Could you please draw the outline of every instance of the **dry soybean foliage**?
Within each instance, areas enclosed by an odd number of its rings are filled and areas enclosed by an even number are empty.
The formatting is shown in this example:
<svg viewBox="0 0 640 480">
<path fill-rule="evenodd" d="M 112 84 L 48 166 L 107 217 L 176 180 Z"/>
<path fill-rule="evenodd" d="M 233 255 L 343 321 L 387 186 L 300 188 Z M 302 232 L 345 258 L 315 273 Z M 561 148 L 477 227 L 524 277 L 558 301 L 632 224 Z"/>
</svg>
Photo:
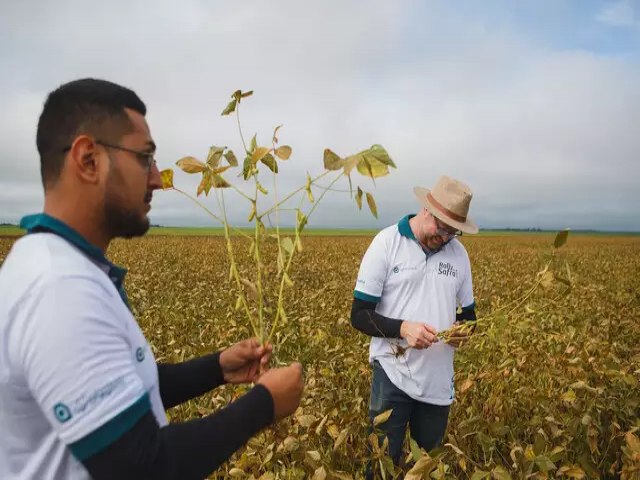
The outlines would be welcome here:
<svg viewBox="0 0 640 480">
<path fill-rule="evenodd" d="M 471 340 L 456 355 L 457 393 L 444 446 L 428 456 L 407 442 L 408 463 L 399 477 L 495 479 L 512 478 L 638 478 L 640 465 L 640 237 L 574 236 L 564 248 L 572 270 L 573 285 L 569 295 L 535 294 L 516 313 L 479 326 Z M 370 375 L 367 363 L 368 339 L 349 326 L 349 311 L 357 269 L 370 237 L 304 237 L 300 261 L 291 272 L 293 287 L 287 291 L 288 318 L 277 333 L 276 362 L 303 361 L 305 368 L 306 393 L 297 415 L 258 435 L 212 478 L 312 479 L 361 478 L 365 461 L 373 455 L 391 479 L 393 467 L 383 452 L 371 452 L 366 422 Z M 108 252 L 113 260 L 128 267 L 127 287 L 134 311 L 159 361 L 179 361 L 224 347 L 250 334 L 248 327 L 234 307 L 238 293 L 228 281 L 229 266 L 223 237 L 149 237 L 131 241 L 116 241 Z M 552 235 L 462 238 L 471 256 L 478 313 L 485 315 L 522 296 L 536 279 L 536 274 L 547 258 Z M 173 421 L 208 415 L 243 393 L 243 388 L 227 386 L 168 412 Z M 0 237 L 0 261 L 4 258 L 14 239 Z"/>
</svg>

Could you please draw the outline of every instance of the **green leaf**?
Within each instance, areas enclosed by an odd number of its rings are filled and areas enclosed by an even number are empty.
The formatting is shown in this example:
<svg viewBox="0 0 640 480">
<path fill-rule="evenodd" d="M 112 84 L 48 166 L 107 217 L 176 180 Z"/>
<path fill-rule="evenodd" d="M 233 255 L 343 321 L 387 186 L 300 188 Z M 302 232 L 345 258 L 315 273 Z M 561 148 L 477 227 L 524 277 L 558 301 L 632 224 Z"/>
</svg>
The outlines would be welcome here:
<svg viewBox="0 0 640 480">
<path fill-rule="evenodd" d="M 377 161 L 393 168 L 397 168 L 395 164 L 388 154 L 386 150 L 382 146 L 378 144 L 374 144 L 368 151 L 367 153 Z"/>
<path fill-rule="evenodd" d="M 547 457 L 543 455 L 539 455 L 534 460 L 536 464 L 540 470 L 546 473 L 550 471 L 555 470 L 556 468 L 555 464 Z"/>
<path fill-rule="evenodd" d="M 261 157 L 261 162 L 267 166 L 272 172 L 277 173 L 278 173 L 278 166 L 276 161 L 274 157 L 269 153 L 262 158 Z"/>
<path fill-rule="evenodd" d="M 373 421 L 373 426 L 375 427 L 386 422 L 390 417 L 392 413 L 393 409 L 389 409 L 385 411 L 376 416 Z"/>
<path fill-rule="evenodd" d="M 410 438 L 410 448 L 412 457 L 414 461 L 418 461 L 422 456 L 423 454 L 421 449 L 413 438 Z"/>
<path fill-rule="evenodd" d="M 360 210 L 362 209 L 362 198 L 363 192 L 359 186 L 358 186 L 356 195 L 355 197 L 357 205 Z"/>
<path fill-rule="evenodd" d="M 228 150 L 224 155 L 224 157 L 227 161 L 230 166 L 238 166 L 238 161 L 233 151 L 232 150 Z"/>
<path fill-rule="evenodd" d="M 294 248 L 294 244 L 291 238 L 289 237 L 285 237 L 282 241 L 281 243 L 282 247 L 289 255 L 293 252 Z"/>
<path fill-rule="evenodd" d="M 254 134 L 250 143 L 250 152 L 254 152 L 256 150 L 257 146 L 257 134 Z"/>
<path fill-rule="evenodd" d="M 243 170 L 242 174 L 245 181 L 246 180 L 250 177 L 254 167 L 253 161 L 252 161 L 250 156 L 246 156 L 244 160 L 243 165 Z"/>
<path fill-rule="evenodd" d="M 345 161 L 342 159 L 330 149 L 326 148 L 324 151 L 324 168 L 328 170 L 334 171 L 343 168 Z"/>
<path fill-rule="evenodd" d="M 482 470 L 476 469 L 471 477 L 471 480 L 481 480 L 486 479 L 490 477 L 490 473 Z"/>
<path fill-rule="evenodd" d="M 234 98 L 233 100 L 229 102 L 229 103 L 222 112 L 221 115 L 225 116 L 235 111 L 237 103 L 237 100 Z"/>
<path fill-rule="evenodd" d="M 225 147 L 211 146 L 207 158 L 207 163 L 210 167 L 215 168 L 217 167 L 224 151 Z"/>
<path fill-rule="evenodd" d="M 554 241 L 554 248 L 559 248 L 563 246 L 566 242 L 568 237 L 569 231 L 569 229 L 565 229 L 557 233 L 557 234 Z"/>
<path fill-rule="evenodd" d="M 298 232 L 302 232 L 307 223 L 307 217 L 305 216 L 301 210 L 297 209 L 297 228 Z"/>
<path fill-rule="evenodd" d="M 503 467 L 501 466 L 497 466 L 492 470 L 491 474 L 492 478 L 496 480 L 511 480 L 512 478 L 508 471 Z"/>
<path fill-rule="evenodd" d="M 206 165 L 195 158 L 188 156 L 190 157 L 185 157 L 177 161 L 176 165 L 181 168 L 184 172 L 189 173 L 198 173 L 202 172 L 206 170 Z"/>
<path fill-rule="evenodd" d="M 367 202 L 370 209 L 375 218 L 378 218 L 377 208 L 373 195 L 367 191 L 366 196 Z"/>
<path fill-rule="evenodd" d="M 274 153 L 279 158 L 283 160 L 288 160 L 290 157 L 292 152 L 292 148 L 291 147 L 287 145 L 283 145 L 283 146 L 277 148 Z"/>
<path fill-rule="evenodd" d="M 307 181 L 305 186 L 305 190 L 306 190 L 309 202 L 312 203 L 314 202 L 314 197 L 311 188 L 312 180 L 308 173 L 307 174 Z"/>
<path fill-rule="evenodd" d="M 162 183 L 162 188 L 165 189 L 170 189 L 174 188 L 173 181 L 173 170 L 171 169 L 165 169 L 160 172 Z"/>
<path fill-rule="evenodd" d="M 378 161 L 373 157 L 367 153 L 363 152 L 360 160 L 357 164 L 357 169 L 359 173 L 365 176 L 372 178 L 376 178 L 380 177 L 385 176 L 389 173 L 389 167 L 385 164 Z"/>
</svg>

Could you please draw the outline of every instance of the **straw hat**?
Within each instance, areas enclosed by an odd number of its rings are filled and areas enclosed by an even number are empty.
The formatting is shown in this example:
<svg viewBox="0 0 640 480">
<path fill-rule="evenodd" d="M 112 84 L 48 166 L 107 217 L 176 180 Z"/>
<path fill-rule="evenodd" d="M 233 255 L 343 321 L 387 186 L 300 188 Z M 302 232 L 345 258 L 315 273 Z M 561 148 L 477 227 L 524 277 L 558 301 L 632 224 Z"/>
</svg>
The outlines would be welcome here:
<svg viewBox="0 0 640 480">
<path fill-rule="evenodd" d="M 472 191 L 467 185 L 459 181 L 446 176 L 442 176 L 431 190 L 421 187 L 413 187 L 414 193 L 423 206 L 434 216 L 448 225 L 465 233 L 472 234 L 478 233 L 479 230 L 477 226 L 468 216 L 469 207 L 472 197 Z"/>
</svg>

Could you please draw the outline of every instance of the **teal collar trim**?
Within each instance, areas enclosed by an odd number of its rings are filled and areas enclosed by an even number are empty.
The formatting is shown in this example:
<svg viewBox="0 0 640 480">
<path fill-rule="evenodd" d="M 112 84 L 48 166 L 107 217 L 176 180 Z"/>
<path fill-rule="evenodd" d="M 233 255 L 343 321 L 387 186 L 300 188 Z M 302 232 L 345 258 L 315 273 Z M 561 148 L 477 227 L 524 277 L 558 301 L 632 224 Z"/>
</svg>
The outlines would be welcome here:
<svg viewBox="0 0 640 480">
<path fill-rule="evenodd" d="M 25 216 L 20 223 L 20 227 L 24 229 L 29 233 L 46 232 L 57 234 L 78 248 L 89 257 L 102 263 L 110 263 L 99 248 L 89 242 L 76 231 L 61 221 L 45 213 L 42 213 Z"/>
<path fill-rule="evenodd" d="M 443 248 L 446 243 L 441 246 L 440 248 L 433 250 L 427 248 L 420 243 L 415 236 L 411 228 L 410 223 L 411 218 L 415 217 L 415 214 L 409 214 L 404 217 L 398 222 L 398 230 L 400 235 L 414 241 L 421 247 L 427 258 L 427 259 L 438 252 Z"/>
<path fill-rule="evenodd" d="M 119 291 L 122 298 L 128 306 L 128 301 L 123 286 L 124 278 L 128 270 L 110 262 L 99 248 L 87 241 L 83 236 L 63 222 L 45 213 L 40 213 L 23 217 L 20 223 L 20 227 L 26 230 L 28 234 L 44 232 L 52 233 L 61 237 L 76 247 L 89 257 L 104 266 L 108 268 L 108 275 L 111 280 Z"/>
<path fill-rule="evenodd" d="M 415 216 L 415 214 L 409 214 L 402 218 L 398 223 L 398 230 L 401 235 L 415 241 L 418 241 L 413 233 L 410 225 L 409 220 Z"/>
</svg>

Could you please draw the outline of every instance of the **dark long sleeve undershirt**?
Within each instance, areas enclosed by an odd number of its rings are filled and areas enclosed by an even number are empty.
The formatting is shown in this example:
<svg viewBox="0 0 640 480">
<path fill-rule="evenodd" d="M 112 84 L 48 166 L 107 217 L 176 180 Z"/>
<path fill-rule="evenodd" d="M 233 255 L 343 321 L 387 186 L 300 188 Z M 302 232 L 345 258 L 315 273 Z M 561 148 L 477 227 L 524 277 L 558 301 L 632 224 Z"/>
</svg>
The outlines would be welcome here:
<svg viewBox="0 0 640 480">
<path fill-rule="evenodd" d="M 274 421 L 273 400 L 268 390 L 262 385 L 258 385 L 245 395 L 218 412 L 206 417 L 182 423 L 172 424 L 161 428 L 150 410 L 128 431 L 108 447 L 82 462 L 90 474 L 95 480 L 104 480 L 116 478 L 121 480 L 138 479 L 178 480 L 201 479 L 213 472 L 254 435 Z"/>
<path fill-rule="evenodd" d="M 160 393 L 164 407 L 167 409 L 197 397 L 225 383 L 221 367 L 219 362 L 220 352 L 210 354 L 177 364 L 158 364 L 158 369 Z"/>
<path fill-rule="evenodd" d="M 351 323 L 354 328 L 365 334 L 373 337 L 396 338 L 400 338 L 400 328 L 403 320 L 386 317 L 380 314 L 375 311 L 376 303 L 354 298 L 353 300 L 351 314 Z M 475 308 L 472 306 L 469 308 L 463 309 L 461 313 L 456 313 L 456 321 L 476 320 Z"/>
<path fill-rule="evenodd" d="M 351 314 L 351 323 L 353 327 L 365 334 L 373 337 L 400 338 L 400 328 L 403 320 L 392 319 L 381 315 L 375 311 L 376 303 L 354 298 L 353 300 Z"/>
</svg>

